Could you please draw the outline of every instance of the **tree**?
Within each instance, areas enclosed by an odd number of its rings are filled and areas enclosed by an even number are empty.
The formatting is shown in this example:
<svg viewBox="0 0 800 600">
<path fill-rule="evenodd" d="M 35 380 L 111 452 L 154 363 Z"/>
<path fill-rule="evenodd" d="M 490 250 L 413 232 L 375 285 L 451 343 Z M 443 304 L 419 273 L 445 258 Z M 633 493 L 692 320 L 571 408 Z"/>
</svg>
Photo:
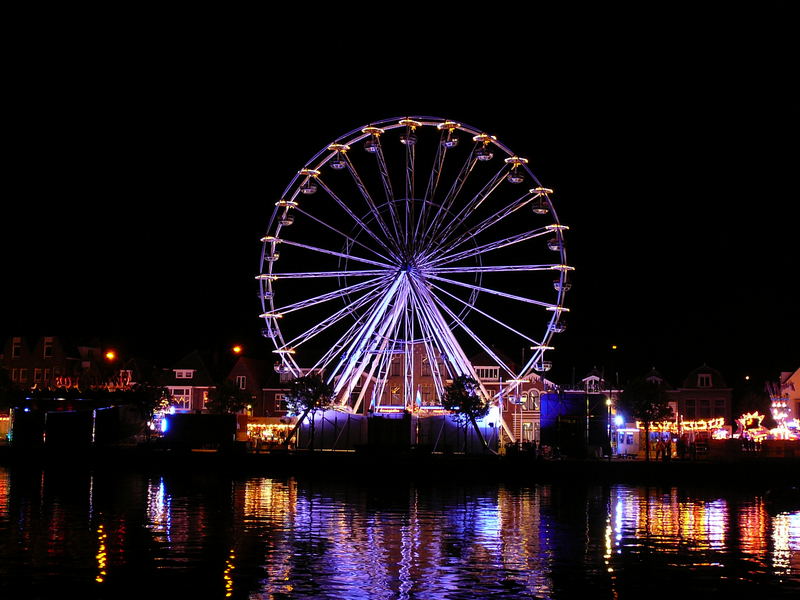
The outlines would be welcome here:
<svg viewBox="0 0 800 600">
<path fill-rule="evenodd" d="M 666 387 L 662 379 L 641 377 L 630 381 L 620 396 L 618 407 L 627 415 L 643 423 L 645 428 L 645 460 L 650 461 L 650 440 L 649 435 L 652 423 L 672 418 L 672 412 L 668 404 L 668 398 L 666 392 Z"/>
<path fill-rule="evenodd" d="M 465 445 L 464 449 L 466 452 L 467 424 L 471 423 L 485 449 L 490 450 L 488 445 L 476 421 L 486 416 L 491 408 L 488 399 L 481 396 L 478 382 L 469 375 L 460 375 L 453 380 L 451 384 L 446 387 L 442 400 L 443 407 L 448 410 L 459 425 L 463 425 L 465 429 Z"/>
<path fill-rule="evenodd" d="M 231 380 L 225 380 L 218 386 L 209 391 L 209 399 L 206 405 L 207 409 L 211 412 L 223 414 L 226 413 L 236 413 L 244 409 L 249 403 L 251 399 L 248 393 L 244 390 L 240 388 Z"/>
<path fill-rule="evenodd" d="M 291 413 L 301 415 L 296 424 L 284 442 L 287 447 L 290 442 L 309 413 L 311 414 L 309 448 L 313 449 L 314 445 L 315 423 L 315 415 L 317 410 L 327 408 L 332 404 L 334 391 L 332 386 L 316 373 L 292 379 L 289 384 L 289 391 L 286 397 L 287 405 Z"/>
</svg>

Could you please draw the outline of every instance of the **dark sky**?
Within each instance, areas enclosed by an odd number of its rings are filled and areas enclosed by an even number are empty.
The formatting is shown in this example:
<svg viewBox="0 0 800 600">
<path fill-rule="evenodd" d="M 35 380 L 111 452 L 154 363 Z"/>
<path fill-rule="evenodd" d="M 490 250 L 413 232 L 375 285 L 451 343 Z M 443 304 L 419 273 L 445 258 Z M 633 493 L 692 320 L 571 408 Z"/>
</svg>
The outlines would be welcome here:
<svg viewBox="0 0 800 600">
<path fill-rule="evenodd" d="M 148 351 L 171 360 L 194 346 L 219 346 L 240 340 L 259 351 L 257 283 L 260 243 L 273 204 L 297 169 L 337 136 L 376 119 L 417 114 L 447 117 L 489 131 L 529 161 L 531 169 L 552 189 L 561 221 L 569 226 L 567 253 L 575 271 L 568 331 L 557 340 L 552 378 L 563 381 L 596 365 L 631 372 L 656 366 L 674 380 L 705 361 L 736 381 L 747 373 L 767 377 L 800 366 L 798 287 L 797 101 L 788 91 L 797 69 L 791 56 L 784 3 L 766 4 L 759 12 L 647 14 L 597 12 L 559 21 L 560 36 L 545 35 L 551 23 L 500 15 L 484 37 L 465 27 L 445 30 L 422 22 L 407 36 L 386 29 L 349 31 L 336 43 L 294 23 L 291 41 L 276 42 L 254 28 L 219 39 L 198 31 L 184 38 L 131 36 L 115 44 L 113 31 L 98 40 L 81 36 L 21 53 L 5 95 L 14 109 L 7 111 L 5 211 L 2 245 L 5 278 L 0 334 L 95 334 L 131 353 Z"/>
</svg>

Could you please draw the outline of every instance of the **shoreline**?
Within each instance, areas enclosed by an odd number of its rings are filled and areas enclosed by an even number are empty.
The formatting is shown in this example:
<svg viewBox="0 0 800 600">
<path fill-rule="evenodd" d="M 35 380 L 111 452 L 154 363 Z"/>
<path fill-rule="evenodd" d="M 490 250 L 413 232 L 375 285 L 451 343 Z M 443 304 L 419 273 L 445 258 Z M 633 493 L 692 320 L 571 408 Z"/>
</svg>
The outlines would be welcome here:
<svg viewBox="0 0 800 600">
<path fill-rule="evenodd" d="M 371 452 L 289 451 L 262 453 L 173 450 L 116 447 L 78 450 L 25 449 L 2 446 L 0 450 L 0 467 L 41 467 L 142 470 L 151 471 L 211 471 L 246 476 L 292 476 L 349 481 L 370 481 L 402 478 L 430 482 L 504 482 L 515 483 L 557 481 L 574 481 L 604 483 L 635 483 L 665 485 L 682 483 L 736 486 L 761 486 L 800 485 L 800 458 L 752 457 L 736 460 L 689 460 L 651 461 L 598 458 L 586 459 L 542 459 L 524 455 L 508 456 L 448 454 L 417 454 L 410 452 Z"/>
</svg>

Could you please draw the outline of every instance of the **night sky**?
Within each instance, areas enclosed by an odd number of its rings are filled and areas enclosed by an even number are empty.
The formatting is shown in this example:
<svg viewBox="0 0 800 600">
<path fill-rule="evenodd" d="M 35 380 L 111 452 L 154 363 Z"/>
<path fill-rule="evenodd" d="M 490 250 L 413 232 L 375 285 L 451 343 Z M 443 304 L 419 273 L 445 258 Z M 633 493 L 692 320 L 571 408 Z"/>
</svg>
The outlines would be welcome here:
<svg viewBox="0 0 800 600">
<path fill-rule="evenodd" d="M 221 348 L 241 340 L 254 355 L 271 350 L 261 338 L 256 276 L 259 271 L 260 244 L 273 204 L 296 171 L 334 138 L 374 120 L 411 115 L 441 116 L 484 129 L 529 160 L 532 171 L 550 188 L 562 223 L 569 225 L 567 253 L 574 272 L 568 331 L 557 338 L 551 379 L 564 383 L 598 365 L 632 375 L 655 366 L 674 382 L 703 361 L 721 370 L 733 384 L 748 374 L 760 379 L 800 367 L 798 289 L 797 101 L 788 88 L 795 75 L 784 3 L 766 4 L 757 14 L 637 14 L 623 25 L 622 12 L 584 15 L 580 29 L 561 19 L 562 37 L 544 36 L 551 24 L 506 18 L 484 39 L 464 27 L 443 32 L 419 19 L 411 38 L 386 29 L 349 31 L 339 44 L 308 45 L 312 32 L 299 27 L 295 44 L 280 45 L 248 31 L 226 43 L 194 33 L 188 43 L 130 37 L 136 44 L 115 43 L 109 33 L 99 45 L 78 37 L 19 59 L 6 92 L 14 109 L 7 111 L 5 213 L 2 241 L 4 281 L 0 335 L 39 334 L 96 335 L 130 355 L 143 352 L 169 362 L 192 348 Z"/>
</svg>

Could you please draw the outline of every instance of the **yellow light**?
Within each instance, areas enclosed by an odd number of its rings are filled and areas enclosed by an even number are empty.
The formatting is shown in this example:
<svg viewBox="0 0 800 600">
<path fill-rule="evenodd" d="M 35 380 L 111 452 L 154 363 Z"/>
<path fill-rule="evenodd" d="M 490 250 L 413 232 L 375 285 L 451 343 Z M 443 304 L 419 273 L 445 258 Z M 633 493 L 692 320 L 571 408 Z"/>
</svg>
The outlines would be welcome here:
<svg viewBox="0 0 800 600">
<path fill-rule="evenodd" d="M 108 350 L 105 354 L 105 358 L 110 361 L 112 361 L 116 359 L 116 352 L 113 350 Z"/>
<path fill-rule="evenodd" d="M 437 129 L 442 130 L 452 130 L 457 128 L 461 125 L 460 124 L 452 121 L 446 121 L 437 125 Z"/>
<path fill-rule="evenodd" d="M 544 187 L 537 187 L 529 191 L 530 193 L 534 193 L 538 195 L 546 195 L 554 193 L 553 189 Z"/>
<path fill-rule="evenodd" d="M 238 354 L 240 354 L 243 350 L 242 346 L 237 344 L 238 345 L 234 345 L 232 348 L 233 353 Z"/>
<path fill-rule="evenodd" d="M 611 346 L 612 351 L 613 350 L 617 350 L 618 348 L 618 346 L 614 344 L 614 345 Z"/>
</svg>

